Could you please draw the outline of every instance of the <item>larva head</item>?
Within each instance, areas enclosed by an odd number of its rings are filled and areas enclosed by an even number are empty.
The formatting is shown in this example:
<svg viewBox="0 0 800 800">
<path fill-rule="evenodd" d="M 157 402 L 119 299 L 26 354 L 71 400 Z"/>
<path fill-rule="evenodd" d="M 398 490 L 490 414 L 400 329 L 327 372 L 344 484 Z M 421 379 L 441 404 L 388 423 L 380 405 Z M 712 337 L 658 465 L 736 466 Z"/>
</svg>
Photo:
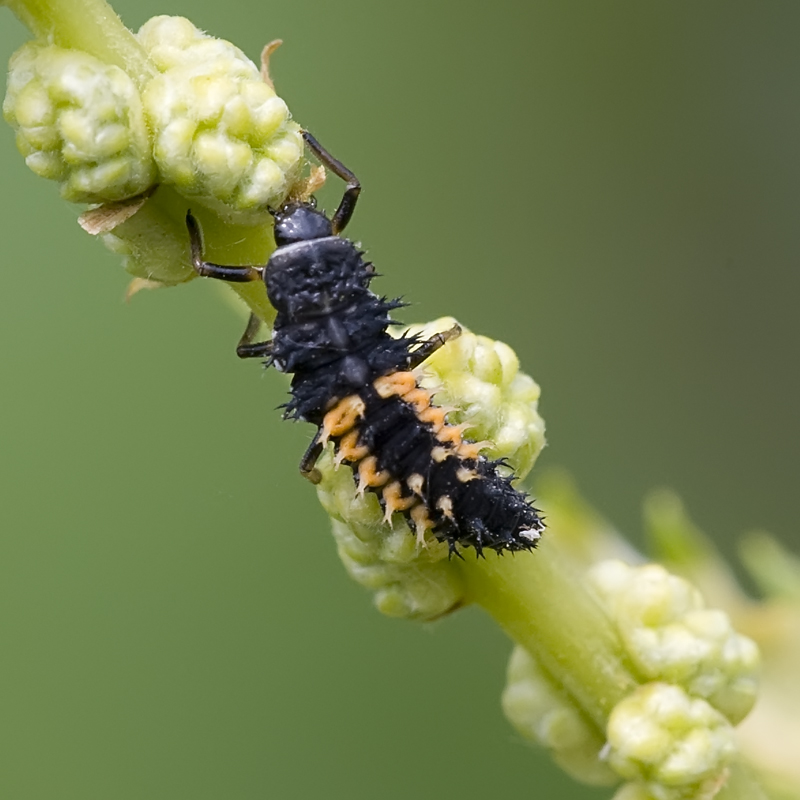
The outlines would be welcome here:
<svg viewBox="0 0 800 800">
<path fill-rule="evenodd" d="M 332 228 L 330 220 L 322 212 L 317 210 L 314 202 L 300 202 L 285 204 L 280 210 L 272 212 L 274 217 L 274 238 L 278 247 L 298 242 L 328 237 L 332 235 Z"/>
</svg>

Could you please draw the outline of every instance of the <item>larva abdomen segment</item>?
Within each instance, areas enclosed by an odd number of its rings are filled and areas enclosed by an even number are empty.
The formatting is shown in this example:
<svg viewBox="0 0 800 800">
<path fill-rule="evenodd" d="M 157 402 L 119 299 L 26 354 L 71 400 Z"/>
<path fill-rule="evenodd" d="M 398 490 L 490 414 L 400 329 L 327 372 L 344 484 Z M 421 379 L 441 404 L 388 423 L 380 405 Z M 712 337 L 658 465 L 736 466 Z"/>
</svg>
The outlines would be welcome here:
<svg viewBox="0 0 800 800">
<path fill-rule="evenodd" d="M 474 547 L 478 553 L 487 548 L 500 552 L 533 549 L 544 526 L 524 494 L 515 489 L 498 471 L 499 464 L 479 455 L 488 442 L 472 442 L 463 438 L 464 426 L 450 425 L 446 420 L 448 410 L 434 405 L 430 392 L 419 385 L 412 372 L 395 372 L 377 379 L 362 391 L 337 401 L 326 414 L 321 425 L 321 436 L 334 442 L 336 464 L 347 464 L 352 468 L 359 492 L 370 491 L 379 496 L 387 523 L 395 512 L 403 514 L 421 544 L 429 529 L 438 540 L 447 542 L 453 552 L 458 545 Z"/>
</svg>

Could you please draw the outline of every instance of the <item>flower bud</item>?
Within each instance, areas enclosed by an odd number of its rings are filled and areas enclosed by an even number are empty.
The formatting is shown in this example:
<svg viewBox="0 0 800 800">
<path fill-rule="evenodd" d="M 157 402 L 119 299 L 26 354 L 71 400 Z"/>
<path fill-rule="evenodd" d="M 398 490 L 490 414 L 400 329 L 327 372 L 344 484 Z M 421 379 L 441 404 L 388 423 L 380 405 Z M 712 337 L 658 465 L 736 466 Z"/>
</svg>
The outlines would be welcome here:
<svg viewBox="0 0 800 800">
<path fill-rule="evenodd" d="M 541 390 L 532 378 L 519 370 L 519 361 L 513 349 L 506 344 L 471 332 L 462 326 L 462 334 L 435 353 L 424 364 L 423 387 L 437 389 L 436 404 L 456 407 L 448 419 L 455 424 L 469 423 L 467 434 L 470 438 L 492 442 L 484 453 L 492 459 L 507 459 L 519 480 L 527 475 L 545 444 L 544 421 L 537 411 Z M 454 318 L 446 317 L 424 325 L 410 326 L 410 332 L 425 339 L 452 326 L 455 322 Z"/>
<path fill-rule="evenodd" d="M 600 757 L 605 742 L 603 737 L 560 686 L 556 686 L 524 648 L 517 646 L 512 653 L 507 670 L 507 683 L 502 696 L 502 704 L 505 715 L 518 732 L 526 738 L 550 750 L 556 763 L 578 781 L 595 785 L 614 785 L 619 778 Z"/>
<path fill-rule="evenodd" d="M 706 609 L 700 593 L 685 580 L 668 572 L 658 564 L 631 567 L 621 561 L 610 560 L 598 563 L 590 570 L 589 578 L 616 624 L 628 653 L 635 666 L 647 680 L 668 682 L 680 685 L 691 695 L 705 699 L 735 723 L 741 720 L 751 709 L 756 697 L 759 659 L 757 646 L 750 639 L 735 632 L 727 615 L 721 611 Z"/>
<path fill-rule="evenodd" d="M 731 724 L 704 700 L 692 698 L 679 687 L 663 683 L 651 683 L 640 687 L 615 706 L 610 715 L 607 729 L 608 743 L 608 762 L 620 776 L 646 785 L 649 793 L 658 800 L 687 800 L 713 795 L 713 790 L 725 776 L 725 767 L 736 752 Z"/>
<path fill-rule="evenodd" d="M 64 199 L 78 202 L 101 203 L 121 200 L 142 193 L 156 181 L 156 174 L 141 102 L 136 86 L 124 71 L 79 51 L 31 42 L 19 49 L 10 60 L 7 92 L 3 106 L 4 117 L 16 131 L 17 145 L 27 164 L 36 174 L 59 182 Z"/>
<path fill-rule="evenodd" d="M 318 487 L 319 499 L 332 520 L 333 533 L 341 560 L 352 578 L 374 592 L 374 602 L 379 611 L 389 616 L 426 620 L 435 619 L 458 607 L 463 601 L 464 590 L 459 574 L 451 568 L 446 544 L 431 542 L 427 548 L 419 548 L 406 522 L 398 515 L 394 515 L 391 526 L 385 523 L 377 497 L 372 493 L 357 496 L 351 470 L 345 466 L 335 469 L 329 452 L 317 463 L 323 478 Z"/>
<path fill-rule="evenodd" d="M 154 156 L 164 180 L 173 185 L 183 195 L 210 208 L 230 222 L 255 223 L 263 219 L 270 205 L 280 205 L 298 175 L 302 162 L 303 142 L 299 126 L 292 121 L 286 104 L 262 78 L 258 69 L 234 44 L 205 35 L 186 18 L 161 16 L 149 20 L 140 30 L 137 37 L 161 72 L 147 84 L 143 93 L 144 108 L 154 136 Z"/>
</svg>

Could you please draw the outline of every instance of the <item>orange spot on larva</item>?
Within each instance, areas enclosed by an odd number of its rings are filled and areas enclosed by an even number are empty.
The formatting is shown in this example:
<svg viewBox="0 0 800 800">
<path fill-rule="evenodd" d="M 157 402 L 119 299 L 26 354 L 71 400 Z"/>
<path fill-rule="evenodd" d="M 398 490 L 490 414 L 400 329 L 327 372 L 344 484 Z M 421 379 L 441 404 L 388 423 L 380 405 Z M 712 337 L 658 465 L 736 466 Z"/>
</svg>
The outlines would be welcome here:
<svg viewBox="0 0 800 800">
<path fill-rule="evenodd" d="M 444 443 L 449 443 L 455 447 L 461 446 L 462 438 L 462 434 L 465 429 L 464 425 L 453 426 L 445 425 L 442 429 L 437 432 L 437 439 Z"/>
<path fill-rule="evenodd" d="M 449 519 L 453 519 L 453 506 L 451 498 L 445 495 L 437 500 L 436 506 L 443 514 L 443 515 Z"/>
<path fill-rule="evenodd" d="M 469 441 L 464 441 L 458 448 L 457 452 L 460 457 L 465 460 L 476 459 L 480 456 L 480 452 L 493 444 L 492 442 L 488 441 L 473 442 Z"/>
<path fill-rule="evenodd" d="M 382 489 L 382 495 L 385 507 L 384 522 L 389 522 L 394 511 L 403 511 L 411 507 L 417 501 L 412 497 L 402 497 L 401 486 L 400 481 L 394 481 Z"/>
<path fill-rule="evenodd" d="M 351 430 L 358 420 L 364 416 L 365 410 L 364 401 L 356 394 L 345 397 L 341 400 L 325 414 L 321 429 L 322 435 L 320 441 L 324 446 L 331 437 L 341 436 Z"/>
<path fill-rule="evenodd" d="M 422 496 L 424 484 L 424 477 L 417 473 L 413 473 L 406 481 L 409 488 L 415 495 Z"/>
<path fill-rule="evenodd" d="M 396 372 L 376 379 L 373 384 L 376 391 L 381 398 L 386 399 L 392 396 L 398 396 L 402 397 L 417 387 L 415 376 L 410 372 Z"/>
<path fill-rule="evenodd" d="M 417 413 L 422 412 L 430 406 L 431 396 L 429 392 L 422 388 L 418 387 L 408 392 L 403 396 L 403 400 L 410 405 L 412 405 Z"/>
<path fill-rule="evenodd" d="M 353 463 L 359 461 L 364 458 L 369 454 L 369 450 L 366 446 L 358 444 L 359 430 L 351 430 L 339 441 L 337 452 L 334 461 L 335 466 L 338 467 L 344 460 Z"/>
<path fill-rule="evenodd" d="M 377 458 L 374 456 L 369 456 L 360 462 L 358 469 L 359 478 L 358 493 L 363 494 L 366 488 L 373 487 L 379 487 L 386 483 L 391 476 L 387 470 L 377 471 Z"/>
<path fill-rule="evenodd" d="M 434 432 L 438 432 L 444 425 L 447 412 L 446 410 L 435 406 L 431 406 L 418 414 L 418 417 L 421 422 L 428 424 L 433 428 Z"/>
<path fill-rule="evenodd" d="M 426 531 L 434 526 L 428 515 L 427 507 L 419 503 L 411 509 L 410 514 L 415 526 L 416 534 L 417 544 L 423 547 L 427 547 L 424 537 Z"/>
</svg>

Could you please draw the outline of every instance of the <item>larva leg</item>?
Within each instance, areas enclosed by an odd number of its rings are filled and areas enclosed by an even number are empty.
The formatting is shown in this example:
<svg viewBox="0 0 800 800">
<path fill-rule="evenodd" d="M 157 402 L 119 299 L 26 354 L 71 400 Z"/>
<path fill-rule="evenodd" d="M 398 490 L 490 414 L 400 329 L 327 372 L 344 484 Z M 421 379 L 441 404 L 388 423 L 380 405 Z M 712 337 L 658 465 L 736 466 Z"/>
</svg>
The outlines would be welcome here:
<svg viewBox="0 0 800 800">
<path fill-rule="evenodd" d="M 424 342 L 415 350 L 409 354 L 407 361 L 407 369 L 414 369 L 426 360 L 445 344 L 449 341 L 458 337 L 462 331 L 461 327 L 457 323 L 449 329 L 443 332 L 436 334 Z"/>
<path fill-rule="evenodd" d="M 346 182 L 347 186 L 339 206 L 331 219 L 333 234 L 338 235 L 343 231 L 352 216 L 361 188 L 360 180 L 351 171 L 335 158 L 307 131 L 302 131 L 302 135 L 305 141 L 321 163 L 339 177 Z"/>
<path fill-rule="evenodd" d="M 226 266 L 204 261 L 202 257 L 203 244 L 200 227 L 195 217 L 188 211 L 186 217 L 186 224 L 189 231 L 192 265 L 199 276 L 223 280 L 229 282 L 249 282 L 263 279 L 263 267 L 249 266 Z"/>
<path fill-rule="evenodd" d="M 314 467 L 323 450 L 323 446 L 320 440 L 320 432 L 317 431 L 301 460 L 299 468 L 301 475 L 315 485 L 319 483 L 322 477 L 320 471 Z"/>
<path fill-rule="evenodd" d="M 247 326 L 237 346 L 236 353 L 241 359 L 268 356 L 271 354 L 273 345 L 272 341 L 255 342 L 253 340 L 263 324 L 261 319 L 256 315 L 251 313 Z"/>
</svg>

